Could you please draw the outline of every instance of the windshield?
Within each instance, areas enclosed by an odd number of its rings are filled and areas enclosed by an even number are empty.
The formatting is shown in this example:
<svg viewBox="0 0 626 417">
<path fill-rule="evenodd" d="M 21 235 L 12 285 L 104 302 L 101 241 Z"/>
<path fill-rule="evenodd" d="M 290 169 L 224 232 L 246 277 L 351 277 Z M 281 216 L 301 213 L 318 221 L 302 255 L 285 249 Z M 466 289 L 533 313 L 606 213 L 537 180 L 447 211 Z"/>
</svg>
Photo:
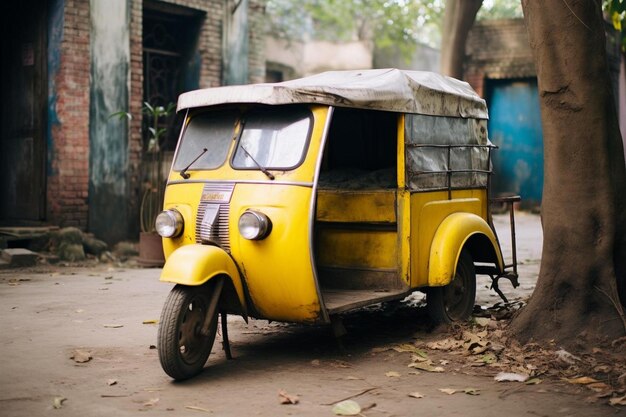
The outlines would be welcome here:
<svg viewBox="0 0 626 417">
<path fill-rule="evenodd" d="M 271 109 L 258 109 L 248 112 L 243 119 L 244 126 L 233 157 L 232 166 L 238 169 L 289 169 L 298 166 L 302 161 L 310 133 L 311 121 L 311 113 L 303 108 L 283 108 L 278 111 Z"/>
<path fill-rule="evenodd" d="M 198 169 L 215 169 L 222 165 L 226 159 L 230 144 L 234 136 L 235 125 L 240 113 L 234 109 L 201 113 L 192 117 L 183 135 L 173 167 L 177 171 L 181 171 L 197 158 L 190 168 L 191 170 Z M 206 152 L 198 158 L 206 147 Z"/>
</svg>

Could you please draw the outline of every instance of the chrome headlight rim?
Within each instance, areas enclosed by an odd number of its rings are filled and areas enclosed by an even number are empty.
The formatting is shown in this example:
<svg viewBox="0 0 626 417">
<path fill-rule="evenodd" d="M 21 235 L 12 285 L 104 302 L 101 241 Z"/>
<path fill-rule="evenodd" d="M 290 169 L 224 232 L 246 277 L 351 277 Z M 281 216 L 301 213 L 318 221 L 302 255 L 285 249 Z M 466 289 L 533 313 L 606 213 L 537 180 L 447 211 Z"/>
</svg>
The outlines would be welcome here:
<svg viewBox="0 0 626 417">
<path fill-rule="evenodd" d="M 248 209 L 241 214 L 238 223 L 239 232 L 242 237 L 248 240 L 261 240 L 266 238 L 271 233 L 272 223 L 268 216 L 261 212 L 254 210 Z"/>
<path fill-rule="evenodd" d="M 166 238 L 174 238 L 180 236 L 184 228 L 184 220 L 182 215 L 177 209 L 170 209 L 160 212 L 157 216 L 155 222 L 155 229 L 160 236 Z"/>
</svg>

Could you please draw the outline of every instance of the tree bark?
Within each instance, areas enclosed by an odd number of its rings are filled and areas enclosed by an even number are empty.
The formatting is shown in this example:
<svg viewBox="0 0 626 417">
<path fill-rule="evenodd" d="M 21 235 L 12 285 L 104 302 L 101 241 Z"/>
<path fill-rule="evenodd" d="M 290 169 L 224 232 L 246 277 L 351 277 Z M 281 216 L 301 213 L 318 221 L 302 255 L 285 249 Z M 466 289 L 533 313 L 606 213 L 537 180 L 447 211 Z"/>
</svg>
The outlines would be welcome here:
<svg viewBox="0 0 626 417">
<path fill-rule="evenodd" d="M 544 242 L 540 272 L 536 288 L 528 304 L 513 321 L 510 327 L 511 333 L 522 341 L 553 339 L 565 346 L 571 345 L 582 335 L 594 340 L 619 337 L 625 334 L 624 307 L 626 303 L 626 169 L 617 116 L 611 89 L 605 50 L 605 34 L 600 1 L 548 0 L 521 0 L 537 71 L 544 140 L 544 168 L 545 172 L 542 207 Z"/>
<path fill-rule="evenodd" d="M 447 0 L 444 13 L 444 21 L 442 34 L 441 61 L 440 69 L 442 74 L 461 79 L 463 76 L 463 65 L 465 58 L 465 47 L 468 34 L 474 23 L 477 13 L 481 6 L 483 0 Z"/>
</svg>

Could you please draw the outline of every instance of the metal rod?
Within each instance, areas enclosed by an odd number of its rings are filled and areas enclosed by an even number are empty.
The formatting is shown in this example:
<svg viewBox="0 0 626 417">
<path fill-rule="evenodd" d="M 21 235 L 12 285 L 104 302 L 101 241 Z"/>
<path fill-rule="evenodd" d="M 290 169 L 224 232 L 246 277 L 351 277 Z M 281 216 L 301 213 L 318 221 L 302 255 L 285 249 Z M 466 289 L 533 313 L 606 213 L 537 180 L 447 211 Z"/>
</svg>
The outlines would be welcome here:
<svg viewBox="0 0 626 417">
<path fill-rule="evenodd" d="M 222 278 L 218 277 L 210 297 L 209 305 L 207 309 L 207 313 L 200 333 L 204 336 L 208 336 L 211 325 L 214 317 L 216 318 L 218 314 L 216 314 L 218 303 L 224 283 L 224 281 Z"/>
<path fill-rule="evenodd" d="M 517 264 L 516 241 L 515 221 L 514 216 L 514 200 L 509 201 L 510 207 L 510 213 L 511 235 L 512 249 L 513 271 L 516 276 L 517 274 Z"/>
<path fill-rule="evenodd" d="M 227 323 L 227 313 L 223 311 L 221 313 L 221 326 L 223 341 L 223 349 L 225 353 L 227 360 L 232 360 L 232 355 L 228 336 Z"/>
</svg>

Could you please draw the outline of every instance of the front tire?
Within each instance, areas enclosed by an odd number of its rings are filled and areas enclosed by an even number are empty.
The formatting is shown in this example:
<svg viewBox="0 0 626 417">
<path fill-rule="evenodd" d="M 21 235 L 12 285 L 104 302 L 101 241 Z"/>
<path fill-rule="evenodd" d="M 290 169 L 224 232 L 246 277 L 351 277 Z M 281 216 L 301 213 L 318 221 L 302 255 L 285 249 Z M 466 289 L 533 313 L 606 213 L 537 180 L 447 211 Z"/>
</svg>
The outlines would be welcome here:
<svg viewBox="0 0 626 417">
<path fill-rule="evenodd" d="M 161 316 L 158 334 L 158 352 L 161 365 L 164 371 L 175 380 L 182 380 L 190 378 L 201 372 L 210 354 L 216 336 L 218 309 L 210 319 L 209 333 L 206 337 L 200 333 L 202 327 L 205 320 L 211 296 L 211 284 L 196 287 L 177 285 L 172 289 L 166 300 Z"/>
<path fill-rule="evenodd" d="M 464 249 L 461 252 L 457 265 L 454 278 L 448 285 L 441 287 L 432 287 L 427 289 L 427 310 L 429 315 L 434 322 L 438 324 L 448 324 L 452 322 L 466 320 L 471 316 L 475 302 L 476 290 L 476 274 L 472 258 L 468 251 Z"/>
</svg>

